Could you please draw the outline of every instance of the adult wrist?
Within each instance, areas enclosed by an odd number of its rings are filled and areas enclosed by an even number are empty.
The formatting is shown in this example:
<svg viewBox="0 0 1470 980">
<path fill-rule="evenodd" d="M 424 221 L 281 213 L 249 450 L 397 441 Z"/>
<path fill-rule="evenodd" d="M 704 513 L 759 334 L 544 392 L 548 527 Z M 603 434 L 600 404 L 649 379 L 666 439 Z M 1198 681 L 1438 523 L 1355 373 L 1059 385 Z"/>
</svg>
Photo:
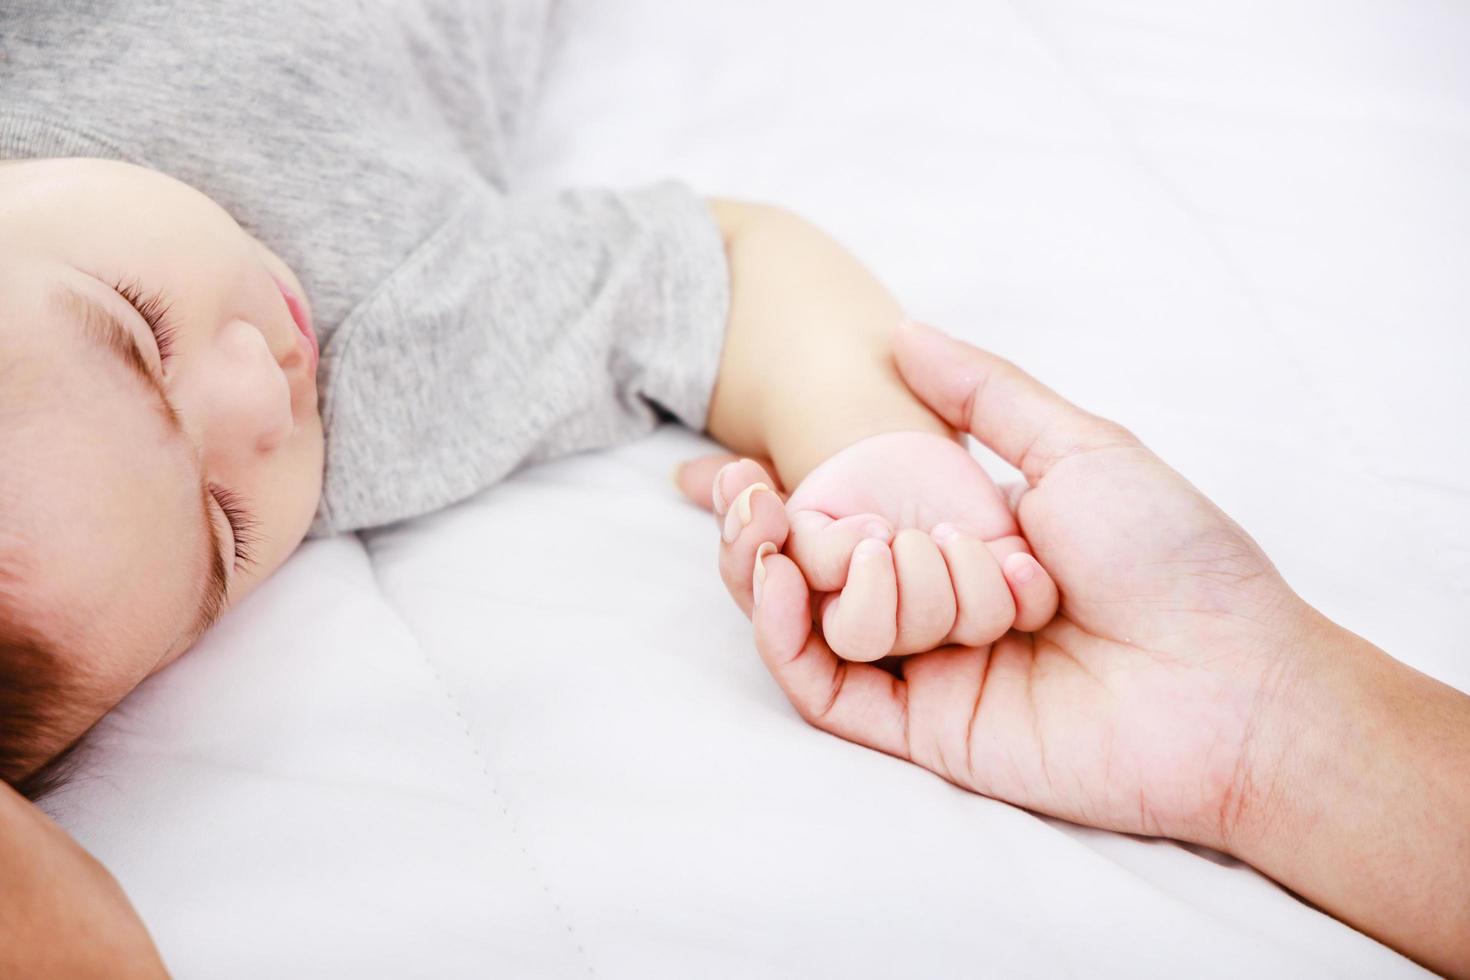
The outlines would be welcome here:
<svg viewBox="0 0 1470 980">
<path fill-rule="evenodd" d="M 1313 613 L 1311 625 L 1293 643 L 1291 667 L 1265 701 L 1245 756 L 1238 817 L 1225 849 L 1331 914 L 1438 971 L 1452 975 L 1470 975 L 1470 709 L 1470 698 L 1406 666 L 1365 640 Z"/>
<path fill-rule="evenodd" d="M 1267 670 L 1228 812 L 1222 817 L 1222 849 L 1269 874 L 1294 851 L 1333 802 L 1345 793 L 1362 746 L 1357 729 L 1368 689 L 1367 675 L 1382 667 L 1373 661 L 1383 654 L 1307 606 L 1299 622 L 1284 630 Z"/>
</svg>

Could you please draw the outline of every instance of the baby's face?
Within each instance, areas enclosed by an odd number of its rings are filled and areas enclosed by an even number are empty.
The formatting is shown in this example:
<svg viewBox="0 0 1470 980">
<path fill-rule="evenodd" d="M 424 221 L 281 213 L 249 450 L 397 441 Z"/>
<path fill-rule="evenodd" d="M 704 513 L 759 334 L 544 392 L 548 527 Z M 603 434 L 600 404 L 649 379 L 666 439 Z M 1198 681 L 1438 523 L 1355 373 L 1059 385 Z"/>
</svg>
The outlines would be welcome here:
<svg viewBox="0 0 1470 980">
<path fill-rule="evenodd" d="M 183 652 L 223 608 L 238 600 L 278 567 L 302 539 L 317 507 L 324 454 L 315 377 L 317 353 L 299 283 L 289 269 L 209 199 L 164 175 L 123 164 L 91 160 L 0 162 L 0 608 L 40 635 L 96 701 L 73 735 L 145 677 Z"/>
</svg>

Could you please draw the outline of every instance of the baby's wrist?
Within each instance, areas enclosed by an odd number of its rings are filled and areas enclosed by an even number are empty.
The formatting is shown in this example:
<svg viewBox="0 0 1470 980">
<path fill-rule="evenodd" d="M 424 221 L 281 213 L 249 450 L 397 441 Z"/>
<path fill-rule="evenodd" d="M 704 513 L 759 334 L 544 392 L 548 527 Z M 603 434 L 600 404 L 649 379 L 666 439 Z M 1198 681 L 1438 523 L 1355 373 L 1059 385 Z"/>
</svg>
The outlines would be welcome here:
<svg viewBox="0 0 1470 980">
<path fill-rule="evenodd" d="M 779 477 L 788 489 L 793 489 L 817 466 L 846 449 L 872 436 L 898 432 L 920 432 L 957 440 L 956 432 L 916 400 L 895 377 L 894 382 L 901 390 L 885 390 L 879 386 L 870 386 L 866 394 L 856 387 L 848 396 L 829 400 L 825 411 L 814 413 L 809 406 L 804 412 L 800 404 L 804 393 L 794 391 L 795 398 L 778 397 L 767 433 L 767 450 Z"/>
<path fill-rule="evenodd" d="M 715 200 L 710 207 L 725 240 L 730 286 L 730 315 L 708 421 L 709 433 L 739 454 L 770 456 L 787 486 L 793 486 L 821 462 L 866 436 L 908 429 L 950 435 L 948 428 L 905 387 L 892 358 L 892 333 L 904 315 L 899 305 L 856 260 L 814 226 L 779 208 Z"/>
</svg>

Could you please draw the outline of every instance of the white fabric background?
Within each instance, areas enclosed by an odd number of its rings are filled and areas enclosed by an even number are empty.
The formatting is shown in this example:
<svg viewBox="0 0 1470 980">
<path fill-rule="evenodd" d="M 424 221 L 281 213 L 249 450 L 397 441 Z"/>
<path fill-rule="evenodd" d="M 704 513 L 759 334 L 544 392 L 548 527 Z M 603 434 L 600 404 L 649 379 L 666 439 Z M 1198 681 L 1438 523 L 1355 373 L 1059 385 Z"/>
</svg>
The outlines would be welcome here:
<svg viewBox="0 0 1470 980">
<path fill-rule="evenodd" d="M 1081 830 L 964 793 L 919 770 L 806 729 L 764 674 L 714 572 L 712 523 L 675 498 L 666 474 L 702 441 L 673 429 L 625 450 L 538 467 L 453 510 L 384 533 L 312 543 L 189 656 L 145 685 L 108 720 L 88 772 L 52 805 L 67 827 L 121 878 L 179 977 L 744 976 L 1415 976 L 1419 969 L 1234 863 L 1172 844 Z M 536 184 L 630 183 L 676 174 L 709 192 L 784 202 L 852 244 L 916 314 L 1011 356 L 1082 404 L 1126 422 L 1254 532 L 1308 600 L 1422 670 L 1470 690 L 1470 466 L 1465 459 L 1470 354 L 1470 8 L 1450 1 L 1151 3 L 1116 0 L 853 2 L 578 0 L 523 167 Z"/>
</svg>

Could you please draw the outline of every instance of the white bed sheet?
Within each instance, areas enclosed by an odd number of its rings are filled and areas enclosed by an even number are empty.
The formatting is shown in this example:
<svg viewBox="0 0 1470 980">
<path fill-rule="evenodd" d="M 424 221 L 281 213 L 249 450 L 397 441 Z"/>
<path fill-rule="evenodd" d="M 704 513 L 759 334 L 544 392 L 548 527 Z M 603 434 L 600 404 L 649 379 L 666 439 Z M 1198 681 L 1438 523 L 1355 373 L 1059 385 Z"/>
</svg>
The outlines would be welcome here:
<svg viewBox="0 0 1470 980">
<path fill-rule="evenodd" d="M 673 463 L 707 444 L 669 429 L 633 447 L 535 468 L 455 509 L 385 532 L 312 543 L 190 655 L 136 691 L 107 721 L 87 772 L 52 805 L 64 824 L 121 878 L 179 977 L 1344 975 L 1411 976 L 1420 969 L 1235 863 L 1168 843 L 1081 830 L 964 793 L 919 770 L 805 728 L 763 672 L 715 575 L 710 521 L 676 499 L 666 477 Z M 678 174 L 706 191 L 786 202 L 851 243 L 917 314 L 1013 357 L 1083 404 L 1128 423 L 1254 532 L 1309 601 L 1421 669 L 1470 690 L 1470 468 L 1465 455 L 1470 350 L 1470 8 L 1449 2 L 1168 4 L 1108 0 L 861 2 L 578 0 L 522 163 L 529 184 L 628 183 Z"/>
</svg>

